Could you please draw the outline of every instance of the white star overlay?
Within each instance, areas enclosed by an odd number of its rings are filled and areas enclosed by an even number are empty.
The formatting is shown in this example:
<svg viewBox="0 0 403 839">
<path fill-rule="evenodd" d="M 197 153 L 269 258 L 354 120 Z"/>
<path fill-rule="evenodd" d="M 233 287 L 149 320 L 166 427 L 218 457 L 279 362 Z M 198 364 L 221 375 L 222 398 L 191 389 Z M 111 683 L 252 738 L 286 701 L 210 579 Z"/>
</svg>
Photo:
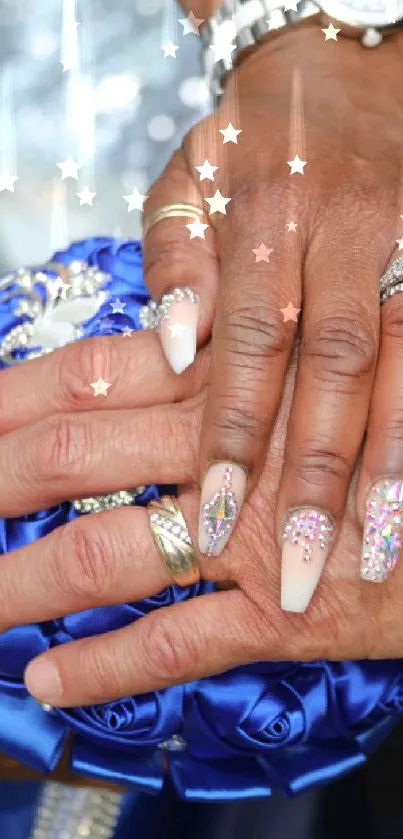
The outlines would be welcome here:
<svg viewBox="0 0 403 839">
<path fill-rule="evenodd" d="M 219 190 L 216 190 L 214 196 L 210 198 L 205 198 L 205 200 L 210 206 L 209 214 L 211 215 L 216 212 L 218 212 L 226 215 L 226 204 L 232 199 L 222 196 Z"/>
<path fill-rule="evenodd" d="M 224 138 L 223 140 L 223 144 L 229 142 L 238 143 L 237 136 L 243 131 L 240 129 L 235 129 L 230 121 L 226 128 L 218 130 L 221 132 Z"/>
<path fill-rule="evenodd" d="M 65 161 L 57 163 L 58 168 L 62 171 L 61 180 L 63 180 L 69 177 L 73 178 L 78 180 L 78 170 L 82 166 L 76 162 L 69 156 Z"/>
<path fill-rule="evenodd" d="M 341 31 L 340 29 L 336 29 L 332 23 L 330 23 L 330 25 L 326 28 L 322 28 L 321 30 L 325 35 L 325 41 L 327 41 L 332 40 L 337 41 L 337 34 Z"/>
<path fill-rule="evenodd" d="M 180 46 L 174 44 L 170 41 L 160 47 L 163 50 L 164 54 L 164 58 L 170 57 L 175 58 L 176 58 L 176 52 Z"/>
<path fill-rule="evenodd" d="M 214 52 L 214 64 L 221 60 L 225 61 L 228 64 L 232 65 L 232 58 L 231 54 L 236 48 L 236 44 L 225 42 L 210 45 L 210 49 Z"/>
<path fill-rule="evenodd" d="M 4 173 L 4 174 L 0 175 L 0 192 L 7 190 L 14 193 L 14 183 L 18 180 L 18 176 L 15 176 Z"/>
<path fill-rule="evenodd" d="M 92 383 L 91 386 L 94 390 L 94 396 L 102 395 L 107 396 L 107 391 L 111 384 L 107 382 L 100 376 L 97 381 Z"/>
<path fill-rule="evenodd" d="M 190 231 L 190 239 L 198 237 L 205 239 L 205 231 L 210 225 L 202 223 L 200 219 L 197 218 L 191 223 L 186 224 L 187 229 Z"/>
<path fill-rule="evenodd" d="M 117 299 L 109 304 L 112 308 L 112 313 L 114 314 L 119 313 L 124 314 L 123 310 L 126 305 L 126 303 L 121 301 L 120 298 L 115 298 Z"/>
<path fill-rule="evenodd" d="M 194 166 L 199 173 L 199 180 L 202 181 L 205 179 L 210 179 L 208 180 L 214 181 L 214 172 L 219 168 L 213 165 L 206 159 L 203 164 L 199 166 Z"/>
<path fill-rule="evenodd" d="M 49 285 L 50 300 L 54 300 L 59 297 L 64 300 L 66 300 L 66 294 L 67 290 L 71 287 L 70 284 L 64 282 L 60 276 L 55 281 L 51 281 Z"/>
<path fill-rule="evenodd" d="M 304 166 L 305 166 L 307 162 L 300 159 L 299 155 L 296 155 L 294 159 L 292 161 L 288 161 L 288 165 L 290 166 L 290 173 L 291 175 L 297 173 L 304 174 Z"/>
<path fill-rule="evenodd" d="M 96 193 L 90 191 L 88 187 L 84 187 L 81 192 L 76 193 L 77 197 L 79 197 L 80 201 L 80 207 L 86 204 L 92 207 L 93 205 L 93 199 L 96 195 Z"/>
<path fill-rule="evenodd" d="M 200 35 L 199 28 L 204 21 L 204 19 L 200 19 L 196 18 L 192 11 L 191 11 L 187 17 L 182 19 L 178 19 L 183 28 L 183 35 L 193 34 Z"/>
<path fill-rule="evenodd" d="M 187 326 L 178 322 L 177 322 L 168 327 L 171 333 L 171 337 L 174 338 L 182 338 L 184 333 L 187 329 Z"/>
<path fill-rule="evenodd" d="M 128 203 L 128 213 L 135 209 L 142 211 L 144 202 L 148 196 L 146 195 L 142 195 L 136 187 L 131 194 L 132 195 L 123 196 L 124 200 Z"/>
</svg>

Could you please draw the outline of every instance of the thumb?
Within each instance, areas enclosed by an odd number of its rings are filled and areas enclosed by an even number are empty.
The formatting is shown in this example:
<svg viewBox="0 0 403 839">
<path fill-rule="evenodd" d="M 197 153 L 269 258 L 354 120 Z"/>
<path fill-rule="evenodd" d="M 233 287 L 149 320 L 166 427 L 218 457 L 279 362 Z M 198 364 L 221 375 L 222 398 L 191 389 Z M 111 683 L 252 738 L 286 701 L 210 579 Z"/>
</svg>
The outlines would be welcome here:
<svg viewBox="0 0 403 839">
<path fill-rule="evenodd" d="M 215 233 L 204 212 L 204 200 L 190 173 L 184 152 L 181 147 L 173 155 L 159 179 L 152 186 L 144 206 L 144 223 L 145 233 L 143 241 L 145 282 L 154 300 L 161 305 L 158 328 L 163 350 L 173 370 L 179 374 L 193 362 L 197 347 L 206 342 L 210 335 L 213 322 L 218 279 L 218 266 L 215 244 Z M 147 223 L 159 208 L 176 203 L 189 203 L 200 208 L 200 215 L 164 218 L 147 229 Z"/>
</svg>

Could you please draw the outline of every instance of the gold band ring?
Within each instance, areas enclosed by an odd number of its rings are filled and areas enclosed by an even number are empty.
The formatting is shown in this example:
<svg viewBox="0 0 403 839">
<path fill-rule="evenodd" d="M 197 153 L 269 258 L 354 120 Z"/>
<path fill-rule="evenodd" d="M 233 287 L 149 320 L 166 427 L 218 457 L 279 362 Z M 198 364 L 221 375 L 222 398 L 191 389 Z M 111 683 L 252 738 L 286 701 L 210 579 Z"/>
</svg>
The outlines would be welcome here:
<svg viewBox="0 0 403 839">
<path fill-rule="evenodd" d="M 159 552 L 175 583 L 182 587 L 194 584 L 200 580 L 200 571 L 197 558 L 185 519 L 176 498 L 169 496 L 164 496 L 159 500 L 153 500 L 146 506 L 149 514 L 150 529 Z"/>
<path fill-rule="evenodd" d="M 195 219 L 205 217 L 206 215 L 204 210 L 196 205 L 185 202 L 178 202 L 159 207 L 149 214 L 144 216 L 142 224 L 143 234 L 143 241 L 151 228 L 160 221 L 167 218 L 182 217 L 186 217 Z"/>
</svg>

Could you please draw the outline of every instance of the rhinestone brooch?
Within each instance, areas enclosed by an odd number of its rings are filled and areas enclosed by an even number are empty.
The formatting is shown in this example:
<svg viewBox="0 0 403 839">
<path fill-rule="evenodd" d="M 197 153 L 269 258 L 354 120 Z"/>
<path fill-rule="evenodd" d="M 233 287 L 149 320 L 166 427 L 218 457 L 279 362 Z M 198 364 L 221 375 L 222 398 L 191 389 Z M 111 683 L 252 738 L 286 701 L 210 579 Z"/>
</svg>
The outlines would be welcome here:
<svg viewBox="0 0 403 839">
<path fill-rule="evenodd" d="M 111 281 L 111 276 L 84 262 L 76 260 L 67 266 L 56 263 L 50 263 L 39 268 L 22 268 L 0 279 L 0 306 L 15 298 L 17 302 L 13 311 L 14 316 L 21 318 L 21 322 L 9 330 L 0 343 L 0 361 L 7 365 L 15 365 L 29 359 L 50 353 L 55 349 L 84 337 L 83 323 L 95 315 L 107 297 L 106 291 L 101 289 Z M 63 297 L 58 293 L 63 290 Z"/>
</svg>

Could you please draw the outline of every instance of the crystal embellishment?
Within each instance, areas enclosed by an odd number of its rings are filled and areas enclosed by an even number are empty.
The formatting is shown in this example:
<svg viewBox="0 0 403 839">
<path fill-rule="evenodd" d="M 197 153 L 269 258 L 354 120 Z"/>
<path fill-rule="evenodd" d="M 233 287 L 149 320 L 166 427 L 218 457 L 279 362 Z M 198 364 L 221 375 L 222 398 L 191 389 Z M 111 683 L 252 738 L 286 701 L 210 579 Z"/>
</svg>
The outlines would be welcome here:
<svg viewBox="0 0 403 839">
<path fill-rule="evenodd" d="M 282 541 L 290 541 L 294 545 L 301 546 L 303 549 L 302 559 L 306 562 L 312 562 L 313 545 L 318 544 L 321 551 L 326 551 L 328 550 L 333 531 L 333 524 L 329 515 L 315 508 L 301 508 L 293 510 L 287 519 L 282 536 Z"/>
<path fill-rule="evenodd" d="M 107 292 L 102 288 L 111 281 L 111 276 L 84 262 L 76 260 L 67 266 L 55 263 L 36 269 L 21 268 L 13 274 L 9 274 L 0 280 L 0 304 L 4 305 L 15 297 L 14 316 L 22 318 L 22 322 L 11 328 L 0 343 L 0 359 L 4 364 L 13 365 L 29 359 L 47 354 L 60 347 L 84 337 L 83 323 L 93 317 L 107 298 Z M 15 354 L 24 349 L 24 358 Z M 58 293 L 61 288 L 63 292 L 63 297 Z"/>
<path fill-rule="evenodd" d="M 204 526 L 210 538 L 210 542 L 208 552 L 208 556 L 214 555 L 216 544 L 218 540 L 227 535 L 231 530 L 237 516 L 237 506 L 235 497 L 232 488 L 232 466 L 227 466 L 224 475 L 224 484 L 203 506 L 202 518 Z"/>
<path fill-rule="evenodd" d="M 198 295 L 190 287 L 183 287 L 181 288 L 174 288 L 171 292 L 167 293 L 162 296 L 160 304 L 153 300 L 149 300 L 147 304 L 140 309 L 139 318 L 143 330 L 158 329 L 162 320 L 169 317 L 169 311 L 173 302 L 181 302 L 186 300 L 194 304 L 198 302 Z"/>
<path fill-rule="evenodd" d="M 384 478 L 377 482 L 371 489 L 367 499 L 365 512 L 361 574 L 362 579 L 374 582 L 384 582 L 397 563 L 402 545 L 403 511 L 403 480 L 391 478 Z"/>
</svg>

